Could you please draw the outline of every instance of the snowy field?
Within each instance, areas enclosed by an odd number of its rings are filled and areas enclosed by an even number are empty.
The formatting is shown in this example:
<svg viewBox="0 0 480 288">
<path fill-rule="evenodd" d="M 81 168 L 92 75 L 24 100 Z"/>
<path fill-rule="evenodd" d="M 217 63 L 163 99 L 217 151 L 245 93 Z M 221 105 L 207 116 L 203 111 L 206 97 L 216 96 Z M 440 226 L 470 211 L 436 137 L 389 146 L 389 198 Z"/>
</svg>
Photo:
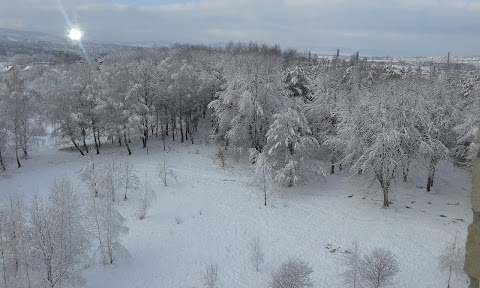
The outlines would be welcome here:
<svg viewBox="0 0 480 288">
<path fill-rule="evenodd" d="M 118 208 L 127 221 L 129 232 L 121 241 L 132 257 L 107 268 L 93 263 L 84 273 L 88 287 L 156 287 L 181 288 L 201 287 L 206 264 L 217 263 L 221 287 L 255 288 L 268 286 L 272 273 L 290 256 L 298 256 L 312 266 L 315 287 L 345 287 L 340 276 L 343 270 L 341 259 L 354 241 L 358 241 L 362 252 L 369 253 L 376 247 L 387 248 L 397 255 L 401 271 L 395 279 L 395 287 L 446 287 L 448 276 L 438 269 L 438 258 L 447 243 L 457 237 L 458 243 L 465 243 L 467 227 L 472 218 L 469 198 L 470 174 L 447 163 L 440 164 L 434 190 L 428 194 L 423 187 L 427 176 L 419 172 L 413 172 L 409 183 L 399 183 L 393 206 L 383 209 L 380 190 L 376 194 L 357 184 L 355 179 L 348 179 L 346 171 L 328 177 L 326 181 L 313 182 L 291 189 L 276 188 L 269 198 L 267 207 L 262 205 L 262 192 L 251 184 L 251 169 L 247 163 L 237 162 L 231 157 L 227 159 L 227 166 L 224 170 L 214 161 L 217 147 L 206 145 L 204 138 L 196 139 L 198 144 L 167 142 L 167 152 L 162 151 L 160 140 L 150 140 L 149 156 L 140 147 L 140 143 L 132 143 L 133 155 L 127 157 L 125 147 L 103 147 L 97 161 L 102 161 L 107 154 L 115 154 L 119 159 L 128 158 L 134 165 L 140 177 L 148 177 L 156 192 L 157 197 L 145 220 L 137 220 L 138 197 L 132 190 L 127 201 L 117 201 Z M 76 171 L 87 162 L 87 157 L 81 157 L 77 151 L 59 150 L 49 138 L 19 170 L 10 169 L 8 174 L 0 177 L 0 200 L 7 195 L 8 191 L 20 191 L 29 199 L 35 191 L 46 194 L 53 178 L 68 177 L 78 189 L 87 190 L 78 180 Z M 249 246 L 255 236 L 259 236 L 265 256 L 265 261 L 257 273 L 251 263 Z M 158 166 L 164 159 L 177 175 L 177 181 L 171 179 L 166 188 L 157 176 Z M 467 278 L 463 276 L 454 279 L 452 287 L 467 287 Z"/>
</svg>

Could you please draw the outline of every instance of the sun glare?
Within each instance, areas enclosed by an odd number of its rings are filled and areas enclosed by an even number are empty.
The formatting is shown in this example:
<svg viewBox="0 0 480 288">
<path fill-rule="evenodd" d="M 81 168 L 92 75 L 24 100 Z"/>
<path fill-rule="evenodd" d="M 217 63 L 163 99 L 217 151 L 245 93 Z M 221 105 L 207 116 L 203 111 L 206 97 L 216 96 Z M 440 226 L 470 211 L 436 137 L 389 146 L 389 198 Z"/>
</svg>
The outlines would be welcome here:
<svg viewBox="0 0 480 288">
<path fill-rule="evenodd" d="M 69 30 L 68 35 L 69 39 L 71 39 L 73 41 L 80 41 L 83 35 L 82 31 L 77 28 L 73 28 Z"/>
</svg>

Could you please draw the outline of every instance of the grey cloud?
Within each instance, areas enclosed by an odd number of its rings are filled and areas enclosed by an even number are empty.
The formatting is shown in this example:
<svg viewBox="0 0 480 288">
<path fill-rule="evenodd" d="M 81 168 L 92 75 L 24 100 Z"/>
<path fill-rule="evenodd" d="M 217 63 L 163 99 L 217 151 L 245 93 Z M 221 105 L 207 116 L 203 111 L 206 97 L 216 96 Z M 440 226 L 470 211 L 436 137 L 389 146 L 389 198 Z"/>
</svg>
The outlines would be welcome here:
<svg viewBox="0 0 480 288">
<path fill-rule="evenodd" d="M 180 4 L 170 4 L 153 7 L 143 6 L 113 5 L 105 1 L 62 1 L 69 18 L 84 29 L 88 40 L 111 41 L 164 41 L 177 42 L 212 43 L 220 41 L 246 41 L 250 40 L 296 48 L 333 51 L 334 47 L 338 47 L 367 54 L 390 55 L 432 55 L 445 54 L 449 49 L 458 55 L 480 54 L 480 38 L 480 1 L 440 0 L 396 0 L 388 1 L 382 0 L 362 1 L 344 0 L 336 1 L 314 0 L 236 0 L 203 0 Z M 4 0 L 0 14 L 0 27 L 27 29 L 62 35 L 67 25 L 56 0 L 22 0 L 18 1 Z"/>
</svg>

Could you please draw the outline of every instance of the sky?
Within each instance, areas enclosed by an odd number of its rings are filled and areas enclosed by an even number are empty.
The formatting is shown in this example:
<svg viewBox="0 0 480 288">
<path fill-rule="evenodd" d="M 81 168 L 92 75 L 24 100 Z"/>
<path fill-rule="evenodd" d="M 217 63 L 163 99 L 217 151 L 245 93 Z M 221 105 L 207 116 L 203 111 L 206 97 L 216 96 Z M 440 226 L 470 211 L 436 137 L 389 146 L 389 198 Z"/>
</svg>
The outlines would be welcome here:
<svg viewBox="0 0 480 288">
<path fill-rule="evenodd" d="M 361 55 L 374 56 L 442 56 L 451 51 L 453 55 L 463 56 L 480 55 L 480 0 L 202 0 L 0 0 L 0 28 L 8 28 L 49 33 L 63 37 L 70 26 L 78 26 L 84 31 L 85 41 L 96 41 L 117 43 L 136 42 L 158 42 L 204 44 L 216 44 L 234 41 L 279 44 L 283 48 L 295 48 L 302 51 L 311 51 L 319 53 L 335 53 L 338 47 L 344 54 L 359 51 Z"/>
</svg>

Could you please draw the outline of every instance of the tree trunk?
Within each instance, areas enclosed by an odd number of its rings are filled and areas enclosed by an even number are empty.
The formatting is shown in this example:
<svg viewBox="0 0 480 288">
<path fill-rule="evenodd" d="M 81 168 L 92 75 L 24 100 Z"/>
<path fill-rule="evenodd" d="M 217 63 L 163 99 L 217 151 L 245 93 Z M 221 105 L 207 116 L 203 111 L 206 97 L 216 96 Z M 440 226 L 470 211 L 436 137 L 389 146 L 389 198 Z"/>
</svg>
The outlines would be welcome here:
<svg viewBox="0 0 480 288">
<path fill-rule="evenodd" d="M 166 148 L 166 144 L 165 141 L 166 135 L 164 130 L 163 123 L 159 124 L 161 125 L 161 136 L 163 144 L 163 149 L 165 152 Z M 168 128 L 168 121 L 166 121 L 167 126 Z"/>
<path fill-rule="evenodd" d="M 85 156 L 84 152 L 83 152 L 73 138 L 71 140 L 75 148 L 80 152 L 81 156 Z"/>
<path fill-rule="evenodd" d="M 263 184 L 264 188 L 263 186 L 264 192 L 264 205 L 267 206 L 267 197 L 266 184 L 266 180 L 264 176 L 264 186 Z"/>
<path fill-rule="evenodd" d="M 410 161 L 406 161 L 408 162 L 404 165 L 403 170 L 403 181 L 406 182 L 407 182 L 408 178 L 409 171 Z"/>
<path fill-rule="evenodd" d="M 88 147 L 86 143 L 86 132 L 84 128 L 82 128 L 82 132 L 81 133 L 83 141 L 83 145 L 86 152 L 87 153 L 89 153 Z M 84 156 L 83 154 L 82 152 L 82 156 Z"/>
<path fill-rule="evenodd" d="M 98 143 L 98 147 L 101 147 L 101 141 L 100 132 L 100 128 L 96 129 L 97 131 L 97 137 Z"/>
<path fill-rule="evenodd" d="M 145 127 L 144 129 L 142 141 L 143 145 L 143 148 L 147 148 L 148 134 L 149 134 L 148 127 Z"/>
<path fill-rule="evenodd" d="M 6 171 L 6 168 L 3 161 L 2 151 L 0 149 L 0 171 Z"/>
<path fill-rule="evenodd" d="M 331 162 L 331 170 L 330 174 L 334 174 L 335 170 L 334 166 L 335 160 L 334 153 L 336 152 L 332 151 Z"/>
<path fill-rule="evenodd" d="M 182 118 L 181 115 L 179 121 L 179 125 L 181 136 L 181 143 L 185 142 L 184 141 L 184 135 L 182 122 Z"/>
<path fill-rule="evenodd" d="M 428 193 L 429 192 L 431 191 L 431 187 L 433 187 L 433 181 L 435 173 L 436 159 L 432 158 L 429 165 L 429 173 L 427 181 L 427 185 L 426 189 Z"/>
<path fill-rule="evenodd" d="M 381 186 L 383 194 L 383 207 L 385 208 L 389 207 L 390 202 L 389 201 L 389 183 L 383 179 L 381 175 L 377 175 L 377 179 L 379 182 Z"/>
<path fill-rule="evenodd" d="M 175 141 L 175 118 L 172 118 L 172 141 Z"/>
<path fill-rule="evenodd" d="M 126 132 L 124 132 L 124 140 L 128 153 L 128 155 L 131 155 L 132 154 L 128 143 L 127 138 Z"/>
<path fill-rule="evenodd" d="M 5 264 L 5 255 L 3 250 L 0 250 L 1 252 L 0 254 L 1 258 L 0 258 L 2 261 L 1 260 L 2 265 L 3 277 L 4 283 L 6 288 L 8 288 L 7 285 L 6 269 Z"/>
<path fill-rule="evenodd" d="M 383 190 L 383 207 L 389 207 L 389 199 L 388 190 Z"/>
<path fill-rule="evenodd" d="M 190 115 L 188 115 L 186 116 L 185 127 L 186 125 L 185 130 L 185 141 L 188 141 L 188 136 L 190 133 Z"/>
<path fill-rule="evenodd" d="M 21 166 L 21 164 L 19 160 L 18 152 L 18 148 L 16 147 L 15 151 L 17 164 L 18 168 L 22 167 Z"/>
<path fill-rule="evenodd" d="M 169 134 L 169 126 L 168 117 L 165 122 L 165 135 L 168 136 Z"/>
<path fill-rule="evenodd" d="M 98 156 L 99 152 L 99 146 L 97 141 L 96 128 L 95 126 L 92 127 L 94 139 L 96 149 L 96 153 Z"/>
</svg>

